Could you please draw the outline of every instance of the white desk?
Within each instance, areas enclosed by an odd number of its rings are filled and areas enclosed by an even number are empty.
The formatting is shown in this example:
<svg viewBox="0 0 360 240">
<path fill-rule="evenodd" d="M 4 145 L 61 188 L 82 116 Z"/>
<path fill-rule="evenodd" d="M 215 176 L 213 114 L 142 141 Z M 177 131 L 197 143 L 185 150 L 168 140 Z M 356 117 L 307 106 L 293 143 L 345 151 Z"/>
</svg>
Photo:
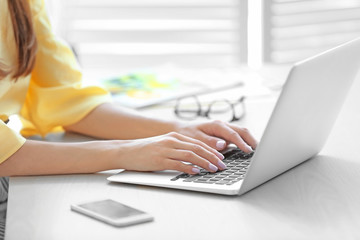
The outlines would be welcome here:
<svg viewBox="0 0 360 240">
<path fill-rule="evenodd" d="M 220 239 L 360 239 L 360 159 L 360 151 L 358 137 L 360 133 L 360 117 L 359 104 L 360 81 L 358 80 L 355 84 L 340 116 L 324 149 L 319 156 L 295 168 L 242 196 L 233 197 L 151 187 L 109 183 L 106 178 L 110 173 L 58 176 L 26 177 L 10 177 L 10 187 L 7 222 L 6 239 L 34 239 L 38 240 L 61 239 Z M 71 211 L 70 204 L 89 200 L 111 198 L 151 213 L 156 221 L 124 228 L 115 228 Z M 272 107 L 272 99 L 254 100 L 248 99 L 249 113 L 245 124 L 258 135 L 264 127 Z"/>
</svg>

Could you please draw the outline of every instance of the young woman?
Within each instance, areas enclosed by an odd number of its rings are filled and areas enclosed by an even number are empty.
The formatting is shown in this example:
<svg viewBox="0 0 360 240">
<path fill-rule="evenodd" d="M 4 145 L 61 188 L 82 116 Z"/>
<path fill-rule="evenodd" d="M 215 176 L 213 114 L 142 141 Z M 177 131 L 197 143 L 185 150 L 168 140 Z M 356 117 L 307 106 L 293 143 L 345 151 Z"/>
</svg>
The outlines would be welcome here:
<svg viewBox="0 0 360 240">
<path fill-rule="evenodd" d="M 194 124 L 153 119 L 129 111 L 111 103 L 109 95 L 106 91 L 98 87 L 81 87 L 81 73 L 73 54 L 67 45 L 55 37 L 46 14 L 43 0 L 0 0 L 0 176 L 85 173 L 92 173 L 108 169 L 125 169 L 141 171 L 150 171 L 171 169 L 193 174 L 199 173 L 199 167 L 213 172 L 226 167 L 222 161 L 223 157 L 219 151 L 225 148 L 230 141 L 248 153 L 256 147 L 256 141 L 246 129 L 218 121 L 207 122 Z M 38 134 L 44 136 L 50 132 L 64 130 L 87 135 L 104 140 L 74 143 L 58 143 L 28 140 L 23 137 Z M 7 127 L 8 117 L 17 113 L 21 118 L 24 126 L 20 134 Z M 3 192 L 1 201 L 5 201 L 7 195 Z M 196 167 L 183 163 L 183 161 L 193 163 Z"/>
</svg>

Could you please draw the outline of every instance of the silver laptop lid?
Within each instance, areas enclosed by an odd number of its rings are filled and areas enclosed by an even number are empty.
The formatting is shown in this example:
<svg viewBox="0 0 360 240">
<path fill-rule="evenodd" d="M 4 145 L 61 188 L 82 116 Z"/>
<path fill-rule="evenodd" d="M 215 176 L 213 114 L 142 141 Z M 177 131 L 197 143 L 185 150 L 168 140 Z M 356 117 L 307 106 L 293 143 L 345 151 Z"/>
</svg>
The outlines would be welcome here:
<svg viewBox="0 0 360 240">
<path fill-rule="evenodd" d="M 360 67 L 360 39 L 356 39 L 318 55 L 298 63 L 292 68 L 268 123 L 240 190 L 240 194 L 245 192 L 261 184 L 310 158 L 318 153 L 324 145 L 354 79 L 355 79 Z"/>
</svg>

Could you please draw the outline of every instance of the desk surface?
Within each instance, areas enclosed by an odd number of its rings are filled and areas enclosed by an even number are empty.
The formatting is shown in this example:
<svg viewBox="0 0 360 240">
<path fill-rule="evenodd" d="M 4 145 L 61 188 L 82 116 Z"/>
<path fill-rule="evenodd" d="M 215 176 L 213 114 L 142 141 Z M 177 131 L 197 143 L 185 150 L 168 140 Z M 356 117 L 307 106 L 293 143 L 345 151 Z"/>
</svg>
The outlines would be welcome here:
<svg viewBox="0 0 360 240">
<path fill-rule="evenodd" d="M 11 177 L 6 228 L 6 239 L 116 239 L 231 239 L 235 238 L 247 239 L 360 239 L 360 211 L 360 159 L 360 150 L 357 137 L 360 136 L 360 114 L 358 106 L 360 87 L 360 78 L 355 83 L 323 151 L 316 157 L 285 173 L 242 196 L 225 196 L 160 188 L 110 183 L 105 178 L 117 171 L 112 171 L 95 174 L 31 177 Z M 70 204 L 106 198 L 110 198 L 151 213 L 156 218 L 153 222 L 122 228 L 115 228 L 71 211 Z M 244 124 L 259 135 L 264 127 L 274 102 L 274 98 L 248 99 L 249 114 Z"/>
</svg>

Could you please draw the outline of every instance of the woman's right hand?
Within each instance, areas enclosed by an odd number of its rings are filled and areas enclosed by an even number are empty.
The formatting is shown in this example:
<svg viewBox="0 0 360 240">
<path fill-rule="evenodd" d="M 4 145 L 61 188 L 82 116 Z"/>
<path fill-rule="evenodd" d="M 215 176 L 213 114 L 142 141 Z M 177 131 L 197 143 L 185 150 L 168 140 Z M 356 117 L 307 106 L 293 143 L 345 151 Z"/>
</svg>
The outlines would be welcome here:
<svg viewBox="0 0 360 240">
<path fill-rule="evenodd" d="M 179 171 L 191 174 L 195 174 L 199 173 L 199 169 L 196 166 L 203 168 L 211 172 L 214 172 L 225 169 L 226 167 L 222 160 L 224 156 L 216 150 L 212 148 L 200 141 L 175 132 L 172 132 L 167 134 L 153 137 L 133 140 L 118 141 L 114 141 L 115 145 L 113 146 L 117 148 L 116 154 L 113 156 L 115 168 L 121 168 L 129 170 L 144 171 L 178 170 Z"/>
</svg>

